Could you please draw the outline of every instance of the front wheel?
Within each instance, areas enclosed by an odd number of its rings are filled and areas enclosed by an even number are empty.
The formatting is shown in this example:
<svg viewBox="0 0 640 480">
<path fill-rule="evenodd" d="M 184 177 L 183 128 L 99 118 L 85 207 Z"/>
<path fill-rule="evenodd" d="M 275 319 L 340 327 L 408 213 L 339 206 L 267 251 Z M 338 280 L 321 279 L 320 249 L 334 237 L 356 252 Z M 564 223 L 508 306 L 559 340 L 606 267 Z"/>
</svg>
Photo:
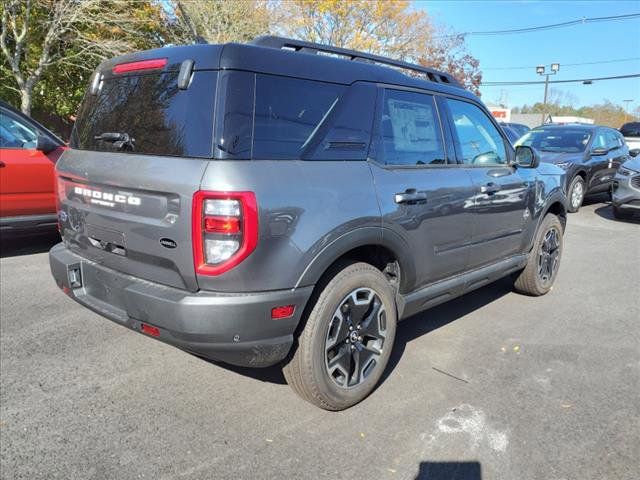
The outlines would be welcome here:
<svg viewBox="0 0 640 480">
<path fill-rule="evenodd" d="M 515 289 L 520 293 L 533 296 L 545 295 L 552 287 L 558 272 L 563 248 L 563 228 L 558 216 L 551 214 L 547 214 L 542 221 L 536 234 L 535 242 L 524 270 L 518 276 L 515 282 Z"/>
<path fill-rule="evenodd" d="M 287 382 L 298 395 L 313 404 L 327 410 L 343 410 L 361 401 L 373 391 L 383 373 L 390 356 L 395 336 L 397 317 L 394 292 L 384 275 L 377 269 L 367 263 L 355 263 L 338 268 L 335 274 L 321 290 L 306 320 L 305 326 L 298 339 L 298 345 L 292 357 L 283 370 Z"/>
<path fill-rule="evenodd" d="M 569 187 L 568 191 L 569 203 L 568 210 L 570 213 L 574 213 L 578 211 L 582 205 L 586 191 L 586 185 L 584 180 L 581 176 L 577 175 L 572 181 Z"/>
</svg>

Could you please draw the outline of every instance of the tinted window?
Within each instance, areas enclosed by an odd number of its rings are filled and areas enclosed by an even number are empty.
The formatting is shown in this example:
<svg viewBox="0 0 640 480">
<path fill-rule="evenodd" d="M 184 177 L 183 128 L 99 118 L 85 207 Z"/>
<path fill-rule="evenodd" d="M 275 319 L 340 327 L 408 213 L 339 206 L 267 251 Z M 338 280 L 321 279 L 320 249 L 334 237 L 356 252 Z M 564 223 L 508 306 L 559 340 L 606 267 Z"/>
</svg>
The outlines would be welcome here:
<svg viewBox="0 0 640 480">
<path fill-rule="evenodd" d="M 624 124 L 621 128 L 620 131 L 624 137 L 640 137 L 640 122 L 632 122 Z"/>
<path fill-rule="evenodd" d="M 599 148 L 608 148 L 607 141 L 605 134 L 606 133 L 602 131 L 598 131 L 595 136 L 591 147 L 592 149 Z"/>
<path fill-rule="evenodd" d="M 0 111 L 0 148 L 25 149 L 31 149 L 36 147 L 37 134 L 36 130 L 20 121 L 4 110 Z"/>
<path fill-rule="evenodd" d="M 255 74 L 247 72 L 234 71 L 220 72 L 219 87 L 219 94 L 216 116 L 215 157 L 225 159 L 251 159 L 254 95 Z"/>
<path fill-rule="evenodd" d="M 606 140 L 607 144 L 607 148 L 611 149 L 615 149 L 620 147 L 623 144 L 621 144 L 617 135 L 613 130 L 607 130 L 605 133 Z"/>
<path fill-rule="evenodd" d="M 71 147 L 82 149 L 105 151 L 115 151 L 114 143 L 96 138 L 105 133 L 125 133 L 135 140 L 119 151 L 131 151 L 135 153 L 200 157 L 211 157 L 212 151 L 213 119 L 217 72 L 195 72 L 188 90 L 179 90 L 177 84 L 177 72 L 136 76 L 126 75 L 105 80 L 102 88 L 97 95 L 87 94 L 81 107 L 71 140 Z"/>
<path fill-rule="evenodd" d="M 495 126 L 484 112 L 478 107 L 470 103 L 451 99 L 446 99 L 450 109 L 461 150 L 463 163 L 476 165 L 493 164 L 507 164 L 507 155 L 503 138 Z"/>
<path fill-rule="evenodd" d="M 589 130 L 566 127 L 568 128 L 559 128 L 537 129 L 531 130 L 518 140 L 517 145 L 531 146 L 541 151 L 550 152 L 575 153 L 584 151 L 589 141 L 591 135 Z"/>
<path fill-rule="evenodd" d="M 340 85 L 268 75 L 256 75 L 256 93 L 254 125 L 253 157 L 260 159 L 298 159 L 312 140 L 314 136 L 337 103 L 345 87 Z"/>
<path fill-rule="evenodd" d="M 433 97 L 429 95 L 403 91 L 391 90 L 386 90 L 384 94 L 382 118 L 380 124 L 382 161 L 387 164 L 396 165 L 415 165 L 442 164 L 446 163 L 446 159 L 440 125 Z"/>
</svg>

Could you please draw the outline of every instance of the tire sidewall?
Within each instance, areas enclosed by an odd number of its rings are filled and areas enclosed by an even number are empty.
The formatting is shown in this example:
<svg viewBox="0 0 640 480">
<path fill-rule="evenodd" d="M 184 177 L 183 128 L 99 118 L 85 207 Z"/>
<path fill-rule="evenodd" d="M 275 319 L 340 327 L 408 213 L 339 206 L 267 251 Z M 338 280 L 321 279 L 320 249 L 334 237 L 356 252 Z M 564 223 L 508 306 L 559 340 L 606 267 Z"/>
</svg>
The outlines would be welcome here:
<svg viewBox="0 0 640 480">
<path fill-rule="evenodd" d="M 357 403 L 362 400 L 372 392 L 383 374 L 388 362 L 394 342 L 397 322 L 397 314 L 393 291 L 384 276 L 376 270 L 345 271 L 358 265 L 355 264 L 339 273 L 327 286 L 319 309 L 312 312 L 316 317 L 311 340 L 312 372 L 314 382 L 319 388 L 319 393 L 324 397 L 330 405 L 342 409 Z M 385 308 L 387 333 L 379 361 L 374 370 L 362 384 L 347 389 L 339 386 L 329 377 L 325 363 L 325 341 L 330 322 L 335 311 L 347 295 L 357 288 L 370 288 L 379 296 Z"/>
<path fill-rule="evenodd" d="M 532 252 L 534 256 L 533 259 L 535 263 L 535 278 L 536 288 L 542 293 L 548 292 L 553 286 L 558 274 L 563 252 L 563 236 L 562 225 L 558 218 L 554 215 L 548 215 L 543 221 L 539 230 L 534 252 Z M 551 279 L 548 284 L 544 284 L 538 273 L 538 257 L 542 244 L 547 233 L 552 227 L 556 229 L 558 233 L 559 250 L 558 261 L 558 265 L 554 271 Z"/>
<path fill-rule="evenodd" d="M 576 175 L 571 182 L 568 191 L 568 198 L 569 202 L 568 209 L 572 214 L 578 211 L 582 205 L 586 194 L 586 184 L 584 180 L 580 175 Z M 580 201 L 579 205 L 575 206 L 573 204 L 573 191 L 578 183 L 582 183 L 582 197 Z"/>
</svg>

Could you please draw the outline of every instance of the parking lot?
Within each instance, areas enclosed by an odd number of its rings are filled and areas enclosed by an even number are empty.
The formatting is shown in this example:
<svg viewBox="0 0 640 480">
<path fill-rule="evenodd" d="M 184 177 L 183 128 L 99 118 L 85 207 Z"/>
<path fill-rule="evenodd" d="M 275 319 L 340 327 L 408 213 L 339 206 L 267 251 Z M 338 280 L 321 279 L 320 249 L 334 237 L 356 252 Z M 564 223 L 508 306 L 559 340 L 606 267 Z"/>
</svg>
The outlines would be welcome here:
<svg viewBox="0 0 640 480">
<path fill-rule="evenodd" d="M 50 276 L 46 251 L 56 240 L 49 238 L 4 243 L 1 264 L 1 398 L 0 419 L 2 479 L 252 478 L 527 479 L 637 479 L 640 449 L 640 223 L 615 221 L 604 198 L 595 198 L 569 219 L 560 274 L 552 293 L 539 299 L 513 294 L 506 279 L 401 323 L 392 359 L 379 388 L 364 402 L 342 413 L 324 412 L 295 397 L 276 368 L 257 371 L 223 368 L 113 324 L 64 297 Z"/>
</svg>

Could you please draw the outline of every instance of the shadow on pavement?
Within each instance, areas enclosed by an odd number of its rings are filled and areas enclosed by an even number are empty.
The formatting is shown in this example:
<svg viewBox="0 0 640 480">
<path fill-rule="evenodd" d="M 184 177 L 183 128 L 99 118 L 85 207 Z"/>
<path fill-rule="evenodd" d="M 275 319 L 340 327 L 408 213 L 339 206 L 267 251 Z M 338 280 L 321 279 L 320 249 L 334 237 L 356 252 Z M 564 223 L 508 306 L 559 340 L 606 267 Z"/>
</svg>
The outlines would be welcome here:
<svg viewBox="0 0 640 480">
<path fill-rule="evenodd" d="M 61 241 L 60 237 L 57 231 L 52 232 L 18 235 L 13 235 L 3 234 L 0 240 L 0 258 L 19 256 L 47 252 L 56 244 Z"/>
<path fill-rule="evenodd" d="M 421 462 L 418 474 L 414 479 L 419 480 L 481 480 L 481 463 L 474 461 L 468 462 Z"/>
<path fill-rule="evenodd" d="M 419 337 L 439 328 L 496 300 L 512 291 L 513 281 L 509 276 L 480 289 L 441 305 L 430 309 L 401 322 L 398 326 L 392 353 L 387 366 L 378 386 L 384 382 L 400 362 L 407 343 Z M 265 382 L 280 384 L 286 384 L 280 365 L 264 368 L 244 368 L 215 362 L 211 362 L 218 366 L 245 376 Z"/>
<path fill-rule="evenodd" d="M 634 216 L 629 216 L 628 218 L 618 219 L 613 216 L 613 210 L 610 205 L 606 205 L 595 209 L 595 213 L 602 218 L 613 221 L 618 222 L 636 224 L 640 224 L 640 216 L 638 213 Z"/>
</svg>

